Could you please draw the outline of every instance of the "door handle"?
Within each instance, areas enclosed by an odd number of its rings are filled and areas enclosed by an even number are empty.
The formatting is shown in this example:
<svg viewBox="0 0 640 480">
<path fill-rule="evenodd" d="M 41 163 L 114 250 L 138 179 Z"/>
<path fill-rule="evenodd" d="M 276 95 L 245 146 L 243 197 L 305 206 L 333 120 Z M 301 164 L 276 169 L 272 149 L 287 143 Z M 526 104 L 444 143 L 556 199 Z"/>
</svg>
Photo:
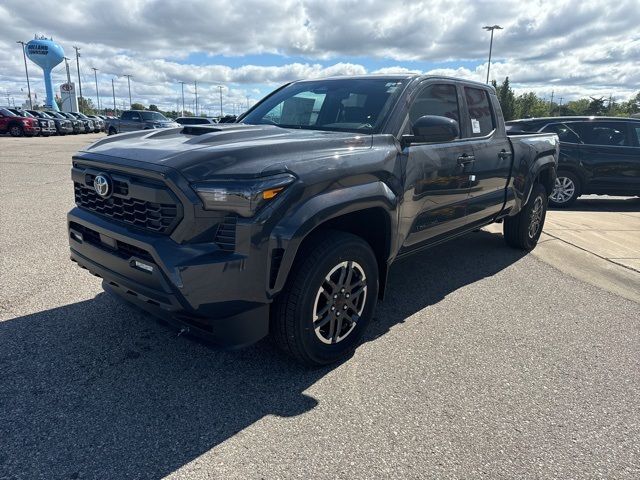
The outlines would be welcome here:
<svg viewBox="0 0 640 480">
<path fill-rule="evenodd" d="M 457 159 L 458 164 L 463 166 L 469 164 L 473 163 L 475 161 L 475 157 L 472 155 L 464 154 L 460 156 Z"/>
<path fill-rule="evenodd" d="M 501 150 L 498 154 L 498 158 L 502 160 L 510 158 L 512 155 L 512 153 L 505 150 Z"/>
</svg>

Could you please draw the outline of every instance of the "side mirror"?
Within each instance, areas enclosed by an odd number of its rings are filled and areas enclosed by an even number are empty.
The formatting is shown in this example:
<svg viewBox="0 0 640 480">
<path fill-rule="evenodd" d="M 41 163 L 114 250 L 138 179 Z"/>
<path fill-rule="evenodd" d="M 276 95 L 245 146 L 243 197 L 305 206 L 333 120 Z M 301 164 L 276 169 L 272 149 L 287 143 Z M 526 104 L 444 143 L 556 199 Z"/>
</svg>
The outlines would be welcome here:
<svg viewBox="0 0 640 480">
<path fill-rule="evenodd" d="M 459 137 L 460 133 L 459 126 L 457 121 L 446 117 L 427 115 L 419 118 L 412 124 L 412 135 L 403 135 L 402 140 L 405 147 L 413 143 L 426 143 L 447 142 L 452 141 Z"/>
</svg>

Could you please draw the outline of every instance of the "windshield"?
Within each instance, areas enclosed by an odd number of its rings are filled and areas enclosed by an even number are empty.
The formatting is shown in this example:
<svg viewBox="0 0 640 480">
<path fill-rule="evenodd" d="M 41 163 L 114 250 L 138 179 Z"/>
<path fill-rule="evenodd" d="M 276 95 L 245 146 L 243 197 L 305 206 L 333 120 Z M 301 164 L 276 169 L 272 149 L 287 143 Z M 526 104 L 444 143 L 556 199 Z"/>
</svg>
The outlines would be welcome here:
<svg viewBox="0 0 640 480">
<path fill-rule="evenodd" d="M 169 121 L 166 117 L 161 114 L 157 112 L 150 111 L 146 111 L 144 112 L 140 112 L 142 116 L 142 118 L 146 121 L 167 122 Z"/>
<path fill-rule="evenodd" d="M 0 113 L 5 116 L 10 117 L 14 117 L 15 115 L 14 113 L 6 109 L 2 108 L 0 108 Z"/>
<path fill-rule="evenodd" d="M 62 115 L 56 112 L 49 111 L 45 112 L 51 117 L 60 118 L 67 118 Z"/>
<path fill-rule="evenodd" d="M 268 124 L 286 128 L 291 128 L 362 133 L 375 133 L 379 131 L 396 97 L 401 91 L 406 80 L 382 78 L 368 78 L 364 79 L 353 78 L 349 79 L 333 79 L 297 82 L 286 87 L 267 98 L 241 120 L 242 123 L 255 125 Z"/>
<path fill-rule="evenodd" d="M 18 116 L 19 116 L 31 118 L 35 118 L 35 116 L 28 112 L 23 110 L 11 110 Z"/>
</svg>

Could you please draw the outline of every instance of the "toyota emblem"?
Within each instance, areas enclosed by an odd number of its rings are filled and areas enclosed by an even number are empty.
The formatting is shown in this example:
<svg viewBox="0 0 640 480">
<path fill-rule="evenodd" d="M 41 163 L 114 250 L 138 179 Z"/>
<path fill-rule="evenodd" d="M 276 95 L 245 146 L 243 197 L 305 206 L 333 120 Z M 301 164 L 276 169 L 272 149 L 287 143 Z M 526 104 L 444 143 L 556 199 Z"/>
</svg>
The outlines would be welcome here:
<svg viewBox="0 0 640 480">
<path fill-rule="evenodd" d="M 100 174 L 95 177 L 93 183 L 94 188 L 97 194 L 102 197 L 105 198 L 109 196 L 111 192 L 110 180 L 107 176 Z"/>
</svg>

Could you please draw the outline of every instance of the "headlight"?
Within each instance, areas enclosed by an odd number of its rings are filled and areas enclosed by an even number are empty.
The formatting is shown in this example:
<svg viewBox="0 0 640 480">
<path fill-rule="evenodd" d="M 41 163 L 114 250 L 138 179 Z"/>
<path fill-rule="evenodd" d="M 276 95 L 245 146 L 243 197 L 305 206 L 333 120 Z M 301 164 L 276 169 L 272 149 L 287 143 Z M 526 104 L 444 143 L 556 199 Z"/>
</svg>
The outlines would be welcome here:
<svg viewBox="0 0 640 480">
<path fill-rule="evenodd" d="M 234 212 L 244 217 L 251 217 L 263 206 L 273 199 L 295 180 L 295 176 L 288 174 L 284 174 L 264 178 L 244 180 L 222 180 L 192 185 L 201 199 L 206 210 L 220 210 Z"/>
</svg>

